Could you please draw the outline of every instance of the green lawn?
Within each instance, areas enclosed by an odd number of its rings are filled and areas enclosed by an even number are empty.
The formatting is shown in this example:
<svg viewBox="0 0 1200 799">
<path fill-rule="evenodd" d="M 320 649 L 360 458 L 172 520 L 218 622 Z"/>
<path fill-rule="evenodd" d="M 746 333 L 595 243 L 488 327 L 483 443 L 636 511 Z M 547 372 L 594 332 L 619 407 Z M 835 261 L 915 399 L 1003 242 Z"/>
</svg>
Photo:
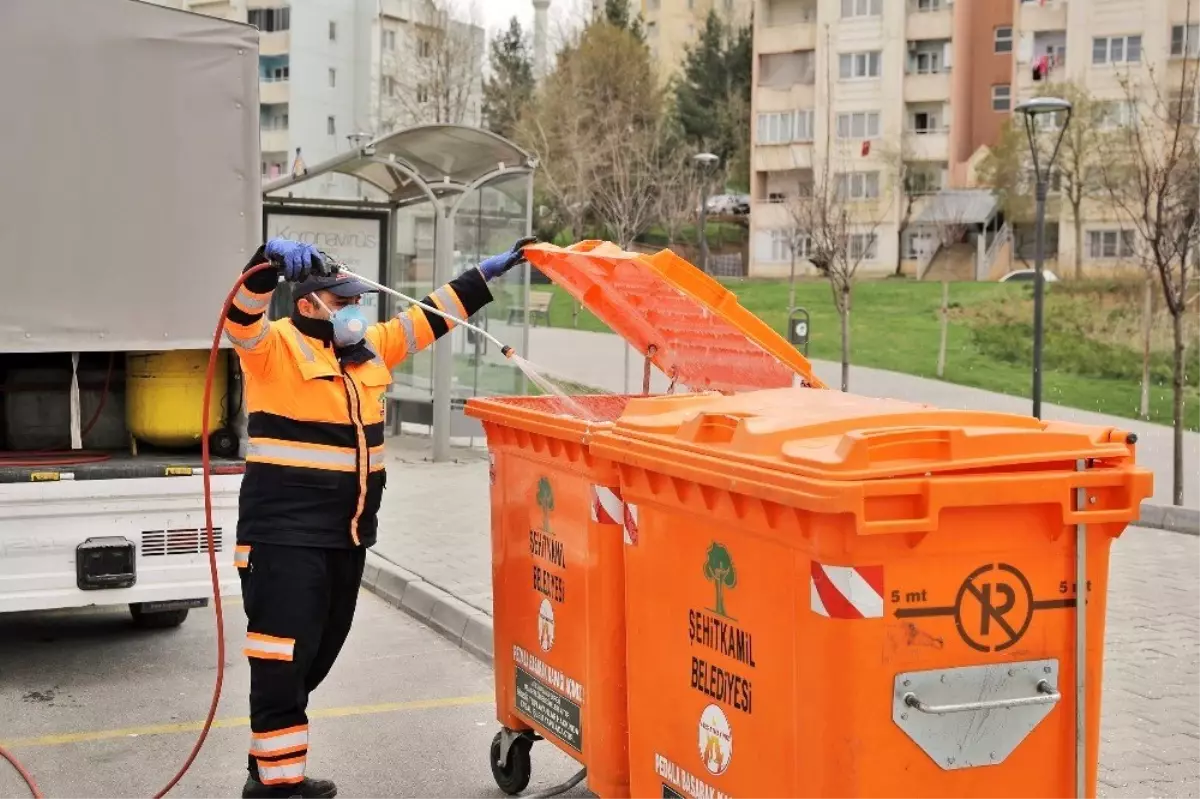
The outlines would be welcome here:
<svg viewBox="0 0 1200 799">
<path fill-rule="evenodd" d="M 1134 419 L 1140 402 L 1141 357 L 1136 332 L 1136 302 L 1112 308 L 1105 303 L 1116 302 L 1111 287 L 1065 288 L 1059 283 L 1047 296 L 1044 401 Z M 1018 396 L 1030 396 L 1032 302 L 1030 286 L 992 283 L 953 283 L 951 289 L 952 316 L 948 339 L 945 381 Z M 851 364 L 935 378 L 940 329 L 941 284 L 892 279 L 861 281 L 855 288 L 851 318 Z M 827 282 L 808 280 L 797 284 L 797 303 L 810 312 L 810 358 L 840 361 L 840 324 Z M 742 304 L 781 333 L 786 329 L 788 285 L 779 281 L 729 281 Z M 1167 341 L 1160 336 L 1154 362 L 1155 383 L 1151 390 L 1151 420 L 1165 425 L 1171 422 L 1171 389 Z M 1185 413 L 1188 428 L 1200 430 L 1200 393 L 1195 372 L 1189 375 Z M 553 326 L 572 327 L 573 301 L 556 286 L 550 321 Z M 607 327 L 583 310 L 576 323 L 580 329 L 607 331 Z M 1188 362 L 1194 366 L 1198 351 L 1193 343 Z M 1194 326 L 1188 333 L 1195 340 Z"/>
</svg>

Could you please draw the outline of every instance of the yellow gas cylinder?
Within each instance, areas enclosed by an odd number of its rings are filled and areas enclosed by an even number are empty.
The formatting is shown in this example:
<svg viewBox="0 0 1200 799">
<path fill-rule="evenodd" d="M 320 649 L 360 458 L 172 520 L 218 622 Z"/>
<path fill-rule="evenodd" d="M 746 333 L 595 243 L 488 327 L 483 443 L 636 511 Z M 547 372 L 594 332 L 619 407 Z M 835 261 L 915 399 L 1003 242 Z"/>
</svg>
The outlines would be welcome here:
<svg viewBox="0 0 1200 799">
<path fill-rule="evenodd" d="M 128 354 L 126 366 L 126 419 L 129 432 L 139 441 L 162 447 L 186 447 L 198 445 L 202 434 L 202 408 L 208 351 L 175 351 Z M 223 402 L 227 392 L 227 350 L 219 353 L 208 412 L 209 430 L 214 431 L 221 427 Z"/>
</svg>

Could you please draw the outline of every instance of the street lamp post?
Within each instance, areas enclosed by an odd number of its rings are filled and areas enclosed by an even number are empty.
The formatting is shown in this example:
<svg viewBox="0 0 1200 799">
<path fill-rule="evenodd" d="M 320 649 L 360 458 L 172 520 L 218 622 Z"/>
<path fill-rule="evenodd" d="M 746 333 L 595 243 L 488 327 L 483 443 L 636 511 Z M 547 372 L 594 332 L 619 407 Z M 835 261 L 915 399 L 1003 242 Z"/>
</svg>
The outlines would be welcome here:
<svg viewBox="0 0 1200 799">
<path fill-rule="evenodd" d="M 704 152 L 693 155 L 693 160 L 701 169 L 701 199 L 699 211 L 699 225 L 700 269 L 707 272 L 708 251 L 706 226 L 707 222 L 708 176 L 709 169 L 719 161 L 719 157 L 711 153 Z"/>
<path fill-rule="evenodd" d="M 1041 419 L 1042 381 L 1042 362 L 1044 331 L 1044 321 L 1045 202 L 1047 198 L 1050 172 L 1071 117 L 1072 104 L 1063 98 L 1039 97 L 1018 104 L 1014 111 L 1024 115 L 1027 135 L 1030 145 L 1036 184 L 1036 231 L 1035 254 L 1034 308 L 1033 376 L 1032 398 L 1034 418 Z M 1065 116 L 1058 128 L 1057 135 L 1051 155 L 1043 170 L 1039 164 L 1039 155 L 1037 121 L 1037 116 L 1063 113 Z"/>
</svg>

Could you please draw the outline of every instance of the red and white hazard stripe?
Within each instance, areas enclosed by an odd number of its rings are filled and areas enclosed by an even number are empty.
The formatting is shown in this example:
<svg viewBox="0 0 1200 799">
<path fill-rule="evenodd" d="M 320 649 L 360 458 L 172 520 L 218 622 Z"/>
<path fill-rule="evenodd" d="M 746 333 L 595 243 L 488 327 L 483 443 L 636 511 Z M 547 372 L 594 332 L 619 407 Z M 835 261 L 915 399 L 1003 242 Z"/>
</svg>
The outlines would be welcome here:
<svg viewBox="0 0 1200 799">
<path fill-rule="evenodd" d="M 627 545 L 636 545 L 638 542 L 638 523 L 639 511 L 638 506 L 632 503 L 624 503 L 623 523 L 624 541 Z"/>
<path fill-rule="evenodd" d="M 882 566 L 865 566 L 851 567 L 823 565 L 813 561 L 811 565 L 810 600 L 812 611 L 827 618 L 849 619 L 882 618 L 884 609 L 884 583 Z"/>
<path fill-rule="evenodd" d="M 591 521 L 596 523 L 611 524 L 620 524 L 623 514 L 622 507 L 623 503 L 618 489 L 594 485 L 591 488 Z"/>
</svg>

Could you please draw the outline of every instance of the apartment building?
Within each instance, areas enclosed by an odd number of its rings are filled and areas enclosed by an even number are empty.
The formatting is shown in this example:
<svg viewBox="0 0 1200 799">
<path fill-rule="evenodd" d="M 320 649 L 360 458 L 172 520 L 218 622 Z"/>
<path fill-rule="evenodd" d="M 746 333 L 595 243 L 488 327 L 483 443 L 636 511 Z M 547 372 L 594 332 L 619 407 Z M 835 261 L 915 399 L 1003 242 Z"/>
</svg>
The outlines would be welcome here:
<svg viewBox="0 0 1200 799">
<path fill-rule="evenodd" d="M 1097 125 L 1101 128 L 1147 123 L 1129 94 L 1148 100 L 1159 94 L 1175 102 L 1185 58 L 1190 58 L 1189 75 L 1200 52 L 1200 3 L 1186 0 L 1091 0 L 1016 0 L 1014 22 L 1014 76 L 1011 89 L 1014 103 L 1043 94 L 1055 95 L 1068 82 L 1086 90 L 1096 104 L 1095 119 L 1079 119 L 1071 124 Z M 1095 274 L 1136 267 L 1136 236 L 1131 226 L 1099 191 L 1095 197 L 1084 201 L 1078 224 L 1082 267 L 1086 273 Z M 1047 220 L 1048 266 L 1061 276 L 1073 273 L 1076 250 L 1076 224 L 1069 205 L 1055 190 L 1059 182 L 1052 177 Z M 1034 220 L 1013 220 L 1017 257 L 1032 260 L 1034 250 Z M 1193 125 L 1200 123 L 1200 106 L 1194 96 L 1184 98 L 1183 107 Z M 1189 94 L 1200 89 L 1191 84 Z"/>
<path fill-rule="evenodd" d="M 658 66 L 660 76 L 664 81 L 677 73 L 684 63 L 687 47 L 695 43 L 703 30 L 710 12 L 714 11 L 729 24 L 736 26 L 749 25 L 755 0 L 640 0 L 640 9 L 644 22 L 647 42 Z"/>
<path fill-rule="evenodd" d="M 933 260 L 958 247 L 958 262 L 948 266 L 975 274 L 995 259 L 1008 233 L 988 192 L 966 188 L 972 161 L 981 147 L 994 141 L 1012 106 L 1014 30 L 1012 2 L 928 0 L 757 0 L 755 7 L 755 55 L 752 109 L 750 275 L 781 276 L 791 270 L 791 231 L 797 227 L 796 201 L 828 179 L 854 222 L 848 245 L 861 275 L 887 275 L 900 269 L 911 274 L 928 269 Z M 952 222 L 963 230 L 957 241 L 933 244 Z M 805 245 L 800 243 L 797 256 L 807 272 Z"/>
<path fill-rule="evenodd" d="M 482 67 L 486 37 L 483 28 L 446 18 L 430 0 L 166 0 L 167 4 L 204 14 L 246 22 L 260 28 L 260 126 L 263 181 L 286 175 L 299 164 L 314 164 L 348 150 L 359 135 L 369 139 L 395 129 L 434 121 L 479 125 L 482 120 Z M 305 187 L 305 193 L 323 194 L 355 191 L 354 182 L 333 176 L 314 187 Z"/>
</svg>

